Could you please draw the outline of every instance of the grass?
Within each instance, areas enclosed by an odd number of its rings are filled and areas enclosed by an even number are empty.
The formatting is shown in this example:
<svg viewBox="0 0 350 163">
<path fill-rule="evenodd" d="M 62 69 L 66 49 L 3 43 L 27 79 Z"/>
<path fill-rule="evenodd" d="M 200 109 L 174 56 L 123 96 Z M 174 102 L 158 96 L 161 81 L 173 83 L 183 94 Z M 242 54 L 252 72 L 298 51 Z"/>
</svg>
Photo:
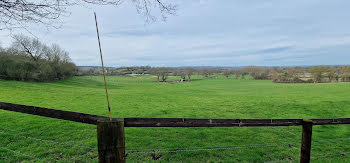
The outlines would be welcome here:
<svg viewBox="0 0 350 163">
<path fill-rule="evenodd" d="M 180 117 L 203 118 L 331 118 L 350 117 L 350 83 L 298 84 L 277 84 L 270 81 L 240 80 L 226 79 L 221 76 L 217 78 L 203 79 L 197 76 L 193 78 L 202 79 L 182 83 L 170 84 L 153 82 L 157 79 L 148 75 L 135 77 L 107 77 L 112 109 L 112 116 L 117 117 Z M 301 127 L 251 127 L 249 128 L 126 128 L 126 146 L 129 153 L 127 162 L 152 162 L 150 153 L 130 153 L 130 151 L 137 150 L 155 149 L 157 155 L 162 155 L 159 162 L 262 162 L 288 160 L 298 162 L 301 134 Z M 0 162 L 97 162 L 97 155 L 96 126 L 23 114 L 0 110 Z M 108 116 L 103 81 L 102 77 L 74 77 L 67 80 L 43 83 L 12 81 L 0 81 L 0 101 L 88 113 Z M 350 125 L 339 125 L 337 126 L 314 126 L 312 152 L 313 162 L 350 162 L 350 153 L 343 153 L 350 151 Z M 210 150 L 195 150 L 189 147 L 214 147 L 228 147 L 230 149 Z M 190 151 L 172 152 L 158 152 L 166 148 L 185 148 Z M 263 144 L 248 147 L 247 144 Z"/>
</svg>

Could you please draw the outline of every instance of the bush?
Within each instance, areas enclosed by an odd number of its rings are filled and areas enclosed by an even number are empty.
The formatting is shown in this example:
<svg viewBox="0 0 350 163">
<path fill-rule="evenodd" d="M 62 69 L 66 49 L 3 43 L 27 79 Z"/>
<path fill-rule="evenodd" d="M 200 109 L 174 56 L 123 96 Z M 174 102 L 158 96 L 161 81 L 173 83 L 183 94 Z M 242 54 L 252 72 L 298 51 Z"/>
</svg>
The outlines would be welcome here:
<svg viewBox="0 0 350 163">
<path fill-rule="evenodd" d="M 37 40 L 33 39 L 23 36 L 16 36 L 13 45 L 9 49 L 0 51 L 0 79 L 11 80 L 34 81 L 50 81 L 64 79 L 72 76 L 76 74 L 77 68 L 74 63 L 70 62 L 70 57 L 69 59 L 68 53 L 63 50 L 57 45 L 53 45 L 49 47 L 41 43 Z M 33 51 L 26 50 L 28 49 Z"/>
</svg>

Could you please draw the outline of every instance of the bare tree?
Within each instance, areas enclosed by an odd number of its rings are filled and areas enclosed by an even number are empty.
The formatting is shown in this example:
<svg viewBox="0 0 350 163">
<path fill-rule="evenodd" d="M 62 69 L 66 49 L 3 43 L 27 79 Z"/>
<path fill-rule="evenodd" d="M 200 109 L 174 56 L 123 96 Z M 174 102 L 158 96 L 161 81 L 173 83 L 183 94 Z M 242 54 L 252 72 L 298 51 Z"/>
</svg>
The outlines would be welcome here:
<svg viewBox="0 0 350 163">
<path fill-rule="evenodd" d="M 172 69 L 171 72 L 172 70 L 172 75 L 175 76 L 179 76 L 181 79 L 181 81 L 184 81 L 186 77 L 186 75 L 183 69 Z"/>
<path fill-rule="evenodd" d="M 47 27 L 57 27 L 61 24 L 60 17 L 69 15 L 69 7 L 73 6 L 90 4 L 95 5 L 107 5 L 118 6 L 122 4 L 123 0 L 39 0 L 0 0 L 0 29 L 7 29 L 11 30 L 17 28 L 25 28 L 30 24 L 38 24 L 43 25 Z M 131 0 L 135 6 L 138 13 L 142 14 L 145 18 L 146 22 L 150 22 L 158 20 L 156 14 L 160 16 L 162 20 L 166 20 L 167 16 L 176 14 L 177 6 L 173 4 L 165 2 L 162 0 Z"/>
<path fill-rule="evenodd" d="M 273 80 L 277 79 L 277 78 L 279 74 L 276 70 L 277 69 L 272 68 L 274 69 L 270 69 L 269 72 L 269 77 Z"/>
<path fill-rule="evenodd" d="M 214 74 L 215 70 L 213 69 L 207 68 L 204 68 L 200 69 L 199 73 L 206 78 L 208 78 L 212 76 Z"/>
<path fill-rule="evenodd" d="M 137 12 L 145 17 L 146 22 L 152 22 L 157 20 L 157 17 L 152 14 L 152 10 L 157 8 L 160 13 L 160 16 L 163 21 L 166 21 L 168 15 L 174 15 L 176 14 L 177 6 L 173 4 L 163 2 L 163 0 L 132 0 L 132 1 L 135 5 Z"/>
<path fill-rule="evenodd" d="M 53 44 L 49 47 L 51 48 L 44 49 L 48 51 L 44 53 L 44 58 L 48 60 L 49 61 L 61 60 L 60 61 L 60 62 L 65 63 L 69 62 L 70 60 L 70 58 L 67 51 L 63 50 L 58 44 Z"/>
<path fill-rule="evenodd" d="M 14 38 L 14 41 L 11 46 L 11 49 L 17 53 L 18 54 L 23 54 L 31 57 L 34 61 L 38 62 L 43 56 L 45 52 L 46 52 L 48 48 L 47 46 L 42 44 L 38 39 L 33 39 L 29 37 L 22 35 L 16 35 L 12 38 Z"/>
<path fill-rule="evenodd" d="M 191 81 L 191 76 L 195 73 L 195 69 L 191 67 L 187 67 L 185 70 L 186 73 L 189 81 Z"/>
<path fill-rule="evenodd" d="M 232 74 L 233 74 L 235 79 L 237 80 L 239 78 L 240 74 L 240 70 L 236 68 L 235 68 L 231 70 Z"/>
<path fill-rule="evenodd" d="M 162 82 L 166 82 L 167 79 L 169 75 L 169 69 L 167 68 L 159 68 L 159 70 Z"/>
<path fill-rule="evenodd" d="M 208 69 L 203 68 L 199 70 L 199 74 L 207 78 L 208 76 L 209 78 L 209 73 Z"/>
<path fill-rule="evenodd" d="M 232 70 L 228 69 L 226 69 L 223 71 L 223 75 L 228 79 L 229 79 L 229 76 L 232 75 L 233 71 L 232 73 Z"/>
<path fill-rule="evenodd" d="M 150 74 L 157 76 L 157 82 L 161 81 L 160 80 L 161 72 L 160 68 L 152 68 L 150 72 L 152 73 Z"/>
<path fill-rule="evenodd" d="M 182 77 L 181 78 L 181 81 L 185 81 L 186 79 L 186 73 L 184 69 L 180 69 L 178 72 L 178 76 Z"/>
<path fill-rule="evenodd" d="M 266 69 L 262 67 L 258 66 L 246 66 L 242 68 L 242 72 L 246 74 L 247 76 L 248 74 L 251 75 L 254 79 L 259 80 L 263 80 L 268 78 L 268 74 Z M 244 77 L 243 74 L 242 77 Z"/>
</svg>

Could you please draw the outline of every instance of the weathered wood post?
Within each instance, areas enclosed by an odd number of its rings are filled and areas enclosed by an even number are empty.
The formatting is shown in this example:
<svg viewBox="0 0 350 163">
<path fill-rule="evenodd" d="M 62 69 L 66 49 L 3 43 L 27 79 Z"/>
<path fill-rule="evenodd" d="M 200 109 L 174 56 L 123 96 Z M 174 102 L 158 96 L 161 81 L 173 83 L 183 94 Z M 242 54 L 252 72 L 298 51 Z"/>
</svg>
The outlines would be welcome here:
<svg viewBox="0 0 350 163">
<path fill-rule="evenodd" d="M 99 159 L 99 163 L 125 163 L 125 142 L 124 123 L 124 119 L 120 118 L 122 119 L 113 119 L 112 121 L 108 119 L 99 120 L 97 123 L 97 129 L 98 145 Z"/>
<path fill-rule="evenodd" d="M 300 163 L 309 163 L 310 161 L 311 148 L 312 136 L 312 128 L 313 122 L 312 120 L 304 119 L 302 123 L 302 137 L 301 150 L 300 159 Z"/>
</svg>

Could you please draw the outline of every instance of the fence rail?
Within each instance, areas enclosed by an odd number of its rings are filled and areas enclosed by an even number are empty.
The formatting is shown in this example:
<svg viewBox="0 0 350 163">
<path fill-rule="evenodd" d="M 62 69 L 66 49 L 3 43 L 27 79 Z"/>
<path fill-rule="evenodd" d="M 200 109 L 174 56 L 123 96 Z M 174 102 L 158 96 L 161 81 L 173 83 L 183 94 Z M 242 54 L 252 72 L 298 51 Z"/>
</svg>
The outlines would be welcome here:
<svg viewBox="0 0 350 163">
<path fill-rule="evenodd" d="M 302 125 L 303 119 L 229 119 L 187 118 L 149 118 L 135 117 L 133 118 L 124 118 L 124 127 L 243 127 L 276 126 L 298 126 Z M 71 121 L 89 124 L 97 125 L 97 120 L 107 119 L 108 117 L 89 114 L 76 112 L 59 110 L 40 107 L 23 105 L 10 103 L 0 102 L 0 109 L 17 112 L 41 116 Z M 313 121 L 313 125 L 331 125 L 346 124 L 350 124 L 350 118 L 334 118 L 330 119 L 309 119 Z"/>
<path fill-rule="evenodd" d="M 262 127 L 285 126 L 302 126 L 302 135 L 300 159 L 300 163 L 310 163 L 310 156 L 312 137 L 312 125 L 329 125 L 350 124 L 350 118 L 315 119 L 221 119 L 173 118 L 113 118 L 113 120 L 108 120 L 108 117 L 82 113 L 67 111 L 31 106 L 10 103 L 0 102 L 0 109 L 17 112 L 53 118 L 89 124 L 97 125 L 98 144 L 99 158 L 99 162 L 103 163 L 108 162 L 118 162 L 125 163 L 125 136 L 124 127 Z"/>
<path fill-rule="evenodd" d="M 70 121 L 83 123 L 96 125 L 98 119 L 102 119 L 106 117 L 101 116 L 83 113 L 68 111 L 67 111 L 45 108 L 34 106 L 32 106 L 17 104 L 10 103 L 0 102 L 0 109 L 6 110 L 9 111 L 17 112 L 40 116 L 52 118 L 66 120 Z"/>
<path fill-rule="evenodd" d="M 296 126 L 303 125 L 303 119 L 207 119 L 185 118 L 124 118 L 125 123 L 125 127 L 248 127 L 281 126 Z M 309 119 L 313 121 L 313 125 L 331 125 L 346 124 L 350 124 L 350 118 L 339 118 L 335 119 Z"/>
</svg>

